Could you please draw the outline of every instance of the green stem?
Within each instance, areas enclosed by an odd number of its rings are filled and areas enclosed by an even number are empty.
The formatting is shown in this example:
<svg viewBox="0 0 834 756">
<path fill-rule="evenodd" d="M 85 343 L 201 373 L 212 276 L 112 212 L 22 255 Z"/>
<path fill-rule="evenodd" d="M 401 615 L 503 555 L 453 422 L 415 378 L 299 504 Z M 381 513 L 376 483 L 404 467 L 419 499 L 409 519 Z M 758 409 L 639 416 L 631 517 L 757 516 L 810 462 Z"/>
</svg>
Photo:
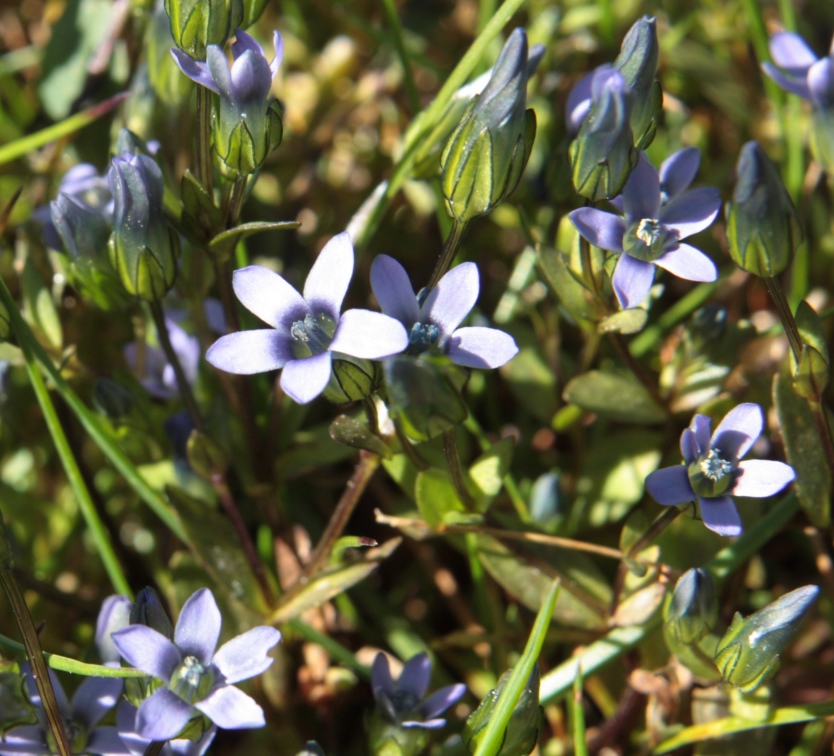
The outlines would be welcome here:
<svg viewBox="0 0 834 756">
<path fill-rule="evenodd" d="M 198 85 L 197 92 L 196 114 L 197 120 L 196 147 L 197 152 L 196 161 L 196 176 L 211 196 L 212 192 L 212 170 L 211 147 L 211 91 Z"/>
<path fill-rule="evenodd" d="M 657 518 L 653 522 L 646 531 L 629 549 L 625 555 L 623 560 L 632 560 L 648 545 L 652 542 L 684 511 L 684 507 L 676 506 L 666 508 L 662 514 Z"/>
<path fill-rule="evenodd" d="M 323 647 L 331 658 L 357 673 L 361 677 L 366 680 L 370 680 L 371 674 L 370 668 L 360 663 L 354 653 L 328 635 L 319 631 L 307 623 L 299 619 L 294 619 L 287 622 L 287 628 L 296 632 L 307 640 Z"/>
<path fill-rule="evenodd" d="M 230 229 L 235 227 L 240 219 L 241 215 L 247 182 L 247 177 L 238 174 L 234 180 L 229 201 L 227 219 L 227 228 Z"/>
<path fill-rule="evenodd" d="M 443 441 L 444 456 L 456 491 L 461 501 L 469 511 L 474 511 L 475 507 L 475 503 L 466 486 L 459 458 L 457 442 L 457 433 L 455 428 L 444 432 L 442 437 Z"/>
<path fill-rule="evenodd" d="M 429 469 L 430 465 L 423 458 L 408 438 L 403 430 L 400 422 L 395 419 L 394 424 L 396 434 L 402 449 L 408 458 L 417 469 L 423 471 Z"/>
<path fill-rule="evenodd" d="M 43 413 L 46 424 L 52 438 L 83 517 L 89 530 L 109 578 L 117 593 L 132 596 L 129 583 L 122 569 L 111 542 L 111 538 L 101 519 L 93 501 L 71 447 L 62 426 L 29 343 L 16 329 L 19 344 L 23 353 L 27 371 L 33 390 Z"/>
<path fill-rule="evenodd" d="M 433 289 L 438 283 L 448 269 L 452 262 L 456 253 L 467 224 L 459 222 L 455 219 L 450 233 L 446 240 L 442 253 L 426 287 L 429 290 Z"/>
<path fill-rule="evenodd" d="M 393 41 L 403 69 L 406 90 L 412 114 L 418 113 L 420 109 L 420 100 L 413 74 L 410 58 L 403 37 L 402 28 L 394 0 L 383 0 L 383 6 L 393 33 Z"/>
<path fill-rule="evenodd" d="M 205 424 L 188 380 L 182 367 L 179 357 L 173 348 L 168 331 L 162 306 L 159 300 L 153 300 L 150 304 L 151 312 L 156 326 L 158 338 L 169 363 L 173 368 L 179 390 L 195 428 L 200 432 L 204 432 Z"/>
<path fill-rule="evenodd" d="M 344 530 L 367 485 L 380 463 L 379 456 L 363 450 L 359 455 L 359 461 L 351 477 L 348 481 L 330 520 L 309 561 L 304 567 L 302 574 L 294 587 L 282 596 L 281 606 L 293 597 L 312 579 L 316 576 L 328 559 L 334 545 Z"/>
<path fill-rule="evenodd" d="M 607 336 L 622 360 L 633 374 L 644 387 L 659 406 L 668 412 L 668 409 L 666 401 L 660 392 L 655 382 L 630 352 L 622 334 L 615 332 L 609 332 Z"/>
<path fill-rule="evenodd" d="M 800 358 L 802 350 L 802 340 L 795 320 L 789 304 L 779 281 L 776 277 L 766 276 L 763 279 L 769 294 L 773 300 L 789 341 L 794 357 L 798 362 Z"/>
<path fill-rule="evenodd" d="M 60 709 L 52 687 L 38 634 L 22 593 L 13 575 L 13 561 L 5 527 L 0 516 L 0 582 L 7 597 L 14 617 L 22 636 L 26 654 L 32 667 L 33 677 L 41 699 L 46 718 L 60 756 L 71 756 L 71 750 L 65 731 Z"/>
<path fill-rule="evenodd" d="M 122 450 L 115 445 L 101 425 L 98 417 L 92 413 L 78 397 L 54 365 L 50 357 L 36 339 L 28 325 L 23 319 L 4 281 L 0 277 L 0 298 L 8 311 L 14 331 L 21 345 L 26 344 L 41 365 L 81 424 L 114 466 L 138 495 L 179 539 L 185 541 L 184 532 L 178 520 L 162 497 L 146 482 Z"/>
</svg>

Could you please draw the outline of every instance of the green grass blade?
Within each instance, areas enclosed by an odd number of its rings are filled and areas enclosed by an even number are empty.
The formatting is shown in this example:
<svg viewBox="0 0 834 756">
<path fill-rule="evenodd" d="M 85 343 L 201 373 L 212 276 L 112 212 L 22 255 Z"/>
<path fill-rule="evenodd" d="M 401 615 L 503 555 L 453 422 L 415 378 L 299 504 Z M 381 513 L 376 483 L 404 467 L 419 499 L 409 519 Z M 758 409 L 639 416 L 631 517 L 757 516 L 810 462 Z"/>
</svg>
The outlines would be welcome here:
<svg viewBox="0 0 834 756">
<path fill-rule="evenodd" d="M 496 702 L 493 714 L 480 739 L 474 756 L 493 756 L 499 753 L 504 739 L 504 734 L 514 710 L 537 661 L 548 629 L 551 621 L 559 589 L 559 580 L 553 582 L 549 591 L 538 613 L 523 654 L 515 666 L 507 684 Z"/>
</svg>

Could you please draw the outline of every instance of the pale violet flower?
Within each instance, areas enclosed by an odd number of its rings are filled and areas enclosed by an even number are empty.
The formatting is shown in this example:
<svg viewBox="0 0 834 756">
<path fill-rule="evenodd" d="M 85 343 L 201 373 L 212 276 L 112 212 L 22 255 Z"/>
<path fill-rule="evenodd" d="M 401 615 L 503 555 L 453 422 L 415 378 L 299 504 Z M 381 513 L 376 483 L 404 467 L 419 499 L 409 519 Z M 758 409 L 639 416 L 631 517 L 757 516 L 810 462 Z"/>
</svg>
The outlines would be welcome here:
<svg viewBox="0 0 834 756">
<path fill-rule="evenodd" d="M 352 244 L 348 233 L 341 233 L 326 243 L 305 281 L 303 296 L 280 275 L 261 266 L 251 266 L 234 272 L 233 283 L 235 293 L 244 306 L 272 328 L 233 333 L 222 337 L 209 348 L 205 359 L 216 367 L 231 373 L 248 374 L 283 369 L 280 382 L 282 389 L 297 403 L 308 403 L 324 391 L 330 378 L 333 353 L 374 360 L 400 353 L 408 347 L 408 336 L 402 325 L 390 316 L 361 309 L 353 309 L 339 314 L 353 271 L 354 257 Z"/>
<path fill-rule="evenodd" d="M 215 651 L 220 634 L 221 616 L 211 591 L 201 588 L 185 602 L 175 627 L 173 641 L 146 625 L 131 625 L 112 634 L 113 641 L 124 659 L 132 666 L 161 681 L 163 685 L 142 702 L 135 719 L 135 732 L 138 737 L 152 741 L 164 741 L 176 738 L 192 716 L 200 712 L 220 728 L 235 729 L 262 727 L 265 723 L 263 711 L 255 701 L 232 684 L 260 674 L 270 666 L 273 660 L 266 653 L 280 641 L 281 633 L 272 627 L 260 626 L 232 639 Z"/>
<path fill-rule="evenodd" d="M 569 135 L 575 136 L 590 111 L 592 103 L 592 94 L 595 88 L 599 89 L 608 78 L 614 69 L 611 64 L 603 64 L 582 76 L 570 90 L 566 105 L 566 122 Z M 594 79 L 598 79 L 596 85 Z"/>
<path fill-rule="evenodd" d="M 385 654 L 380 653 L 375 657 L 372 667 L 372 689 L 379 711 L 385 719 L 404 728 L 413 728 L 436 729 L 445 726 L 445 720 L 438 717 L 462 697 L 466 691 L 466 686 L 458 683 L 443 688 L 426 698 L 431 676 L 431 662 L 427 654 L 423 653 L 413 657 L 405 664 L 396 683 L 392 679 L 388 660 Z"/>
<path fill-rule="evenodd" d="M 706 254 L 681 241 L 711 225 L 720 210 L 721 202 L 718 191 L 710 186 L 685 191 L 697 170 L 698 156 L 690 151 L 677 152 L 663 164 L 659 173 L 643 153 L 624 186 L 620 206 L 622 216 L 591 207 L 584 207 L 571 212 L 569 218 L 579 233 L 592 244 L 619 255 L 612 279 L 612 286 L 620 304 L 625 308 L 637 307 L 645 300 L 653 283 L 655 266 L 663 268 L 676 276 L 687 280 L 705 282 L 717 280 L 716 266 Z"/>
<path fill-rule="evenodd" d="M 834 44 L 826 57 L 818 58 L 798 34 L 783 31 L 772 35 L 769 42 L 769 52 L 775 64 L 765 63 L 761 66 L 766 74 L 784 89 L 812 102 L 814 106 L 821 108 L 831 107 L 834 103 Z"/>
<path fill-rule="evenodd" d="M 474 306 L 479 294 L 479 280 L 477 266 L 469 261 L 452 268 L 431 291 L 423 290 L 418 298 L 415 294 L 405 269 L 394 259 L 386 255 L 378 255 L 371 266 L 371 286 L 384 314 L 401 322 L 409 334 L 408 353 L 416 355 L 425 352 L 445 353 L 456 364 L 472 368 L 496 368 L 508 362 L 518 351 L 517 345 L 511 336 L 500 330 L 483 327 L 458 327 Z"/>
<path fill-rule="evenodd" d="M 660 469 L 650 474 L 645 481 L 646 490 L 662 505 L 673 506 L 697 500 L 701 517 L 706 527 L 723 536 L 736 536 L 742 532 L 742 524 L 732 496 L 755 497 L 769 497 L 779 492 L 794 479 L 795 473 L 789 465 L 778 461 L 762 460 L 741 461 L 762 433 L 764 418 L 761 407 L 753 403 L 744 403 L 731 410 L 710 436 L 711 418 L 696 413 L 689 427 L 683 431 L 680 442 L 684 464 Z"/>
<path fill-rule="evenodd" d="M 132 756 L 143 756 L 152 741 L 148 739 L 140 737 L 136 731 L 136 719 L 138 710 L 127 701 L 123 701 L 118 707 L 116 721 L 120 738 Z M 211 725 L 196 742 L 185 738 L 169 740 L 162 749 L 161 756 L 203 756 L 211 744 L 217 732 L 217 726 Z"/>
<path fill-rule="evenodd" d="M 115 678 L 85 678 L 69 702 L 57 676 L 50 670 L 49 675 L 68 739 L 73 753 L 93 754 L 97 756 L 129 756 L 129 752 L 122 742 L 115 727 L 109 726 L 97 727 L 98 723 L 117 702 L 122 692 L 123 680 Z M 13 756 L 23 754 L 38 756 L 53 753 L 49 743 L 52 737 L 40 696 L 28 665 L 24 665 L 26 673 L 26 685 L 30 700 L 35 708 L 38 724 L 13 727 L 0 738 L 0 756 Z"/>
</svg>

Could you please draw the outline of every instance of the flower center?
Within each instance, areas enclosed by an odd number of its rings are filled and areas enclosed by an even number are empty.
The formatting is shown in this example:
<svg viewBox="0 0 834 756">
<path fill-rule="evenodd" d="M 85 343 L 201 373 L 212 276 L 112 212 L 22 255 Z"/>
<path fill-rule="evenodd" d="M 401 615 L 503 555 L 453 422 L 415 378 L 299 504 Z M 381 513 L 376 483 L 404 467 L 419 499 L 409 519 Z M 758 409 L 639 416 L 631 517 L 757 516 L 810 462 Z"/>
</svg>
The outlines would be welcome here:
<svg viewBox="0 0 834 756">
<path fill-rule="evenodd" d="M 207 666 L 203 665 L 196 657 L 189 655 L 184 658 L 182 662 L 175 670 L 171 677 L 169 688 L 173 692 L 185 702 L 190 704 L 204 699 L 210 691 L 215 681 L 215 674 L 214 669 L 211 665 Z"/>
<path fill-rule="evenodd" d="M 734 480 L 735 463 L 731 460 L 726 458 L 718 448 L 710 448 L 707 453 L 702 455 L 688 466 L 688 477 L 693 490 L 698 496 L 713 497 L 720 495 L 729 489 Z"/>
<path fill-rule="evenodd" d="M 61 717 L 64 726 L 64 730 L 72 752 L 75 753 L 81 753 L 86 749 L 88 738 L 88 734 L 86 728 L 81 724 L 71 717 Z M 46 728 L 46 741 L 50 749 L 50 753 L 58 753 L 57 745 L 51 728 Z"/>
<path fill-rule="evenodd" d="M 328 350 L 336 329 L 336 323 L 328 315 L 321 313 L 314 315 L 312 313 L 305 316 L 303 320 L 295 321 L 292 325 L 290 331 L 293 342 L 293 352 L 296 358 L 301 359 L 321 354 Z"/>
<path fill-rule="evenodd" d="M 623 241 L 624 251 L 632 257 L 648 262 L 655 260 L 663 254 L 668 237 L 668 233 L 659 219 L 643 218 L 630 226 L 626 231 Z"/>
<path fill-rule="evenodd" d="M 408 713 L 416 712 L 420 701 L 413 693 L 407 690 L 398 690 L 391 695 L 390 699 L 396 712 L 401 715 Z"/>
<path fill-rule="evenodd" d="M 423 353 L 430 350 L 434 347 L 439 346 L 440 331 L 438 327 L 432 324 L 418 323 L 413 324 L 409 334 L 409 341 L 408 354 L 415 355 Z"/>
</svg>

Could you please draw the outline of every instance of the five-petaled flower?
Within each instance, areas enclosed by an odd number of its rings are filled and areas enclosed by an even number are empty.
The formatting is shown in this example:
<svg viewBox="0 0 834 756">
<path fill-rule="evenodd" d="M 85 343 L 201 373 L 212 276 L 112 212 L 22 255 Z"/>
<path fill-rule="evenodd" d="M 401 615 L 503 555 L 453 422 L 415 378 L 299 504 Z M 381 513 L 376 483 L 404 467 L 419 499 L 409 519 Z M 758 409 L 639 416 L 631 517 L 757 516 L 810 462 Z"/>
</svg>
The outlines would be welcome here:
<svg viewBox="0 0 834 756">
<path fill-rule="evenodd" d="M 765 63 L 761 66 L 766 74 L 784 89 L 811 101 L 815 107 L 827 108 L 834 104 L 834 41 L 828 55 L 819 60 L 801 37 L 793 32 L 778 32 L 770 38 L 769 45 L 770 54 L 776 65 Z"/>
<path fill-rule="evenodd" d="M 672 506 L 686 503 L 697 499 L 702 520 L 707 527 L 723 536 L 736 536 L 742 532 L 741 520 L 732 495 L 748 497 L 766 497 L 776 494 L 794 479 L 795 473 L 789 465 L 778 461 L 760 460 L 739 461 L 750 449 L 762 433 L 764 420 L 761 407 L 753 403 L 743 403 L 729 412 L 710 437 L 711 420 L 706 415 L 696 414 L 689 427 L 683 431 L 680 443 L 684 464 L 660 469 L 650 474 L 645 481 L 646 489 L 661 505 Z"/>
<path fill-rule="evenodd" d="M 85 678 L 69 702 L 57 676 L 50 670 L 49 675 L 63 722 L 65 732 L 73 753 L 94 754 L 98 756 L 128 756 L 129 752 L 122 742 L 116 728 L 111 726 L 96 727 L 98 723 L 117 702 L 123 687 L 123 680 L 115 678 Z M 34 756 L 53 753 L 52 735 L 38 690 L 28 665 L 24 665 L 26 673 L 26 685 L 30 700 L 35 709 L 39 724 L 14 727 L 0 738 L 0 756 L 27 754 Z"/>
<path fill-rule="evenodd" d="M 265 724 L 263 711 L 255 701 L 232 684 L 260 674 L 273 663 L 267 652 L 279 642 L 281 635 L 276 629 L 265 626 L 256 627 L 229 641 L 215 651 L 220 634 L 221 616 L 213 595 L 208 589 L 200 589 L 185 602 L 175 628 L 173 642 L 149 626 L 131 625 L 112 634 L 113 641 L 124 659 L 133 666 L 162 681 L 163 685 L 142 702 L 135 719 L 135 732 L 139 737 L 153 741 L 165 741 L 176 737 L 197 710 L 219 727 L 229 729 L 261 727 Z"/>
<path fill-rule="evenodd" d="M 308 403 L 324 391 L 330 378 L 333 353 L 340 353 L 354 357 L 374 360 L 400 353 L 408 347 L 408 335 L 400 322 L 385 315 L 361 309 L 351 309 L 340 315 L 341 306 L 353 271 L 354 260 L 352 244 L 348 233 L 341 233 L 327 243 L 309 272 L 302 296 L 281 276 L 263 267 L 252 266 L 236 271 L 233 278 L 235 293 L 244 306 L 272 327 L 224 335 L 209 348 L 205 358 L 214 366 L 232 373 L 249 374 L 283 368 L 280 384 L 284 391 L 298 403 Z"/>
<path fill-rule="evenodd" d="M 508 362 L 518 351 L 517 345 L 511 336 L 500 330 L 484 327 L 457 328 L 474 306 L 479 294 L 478 266 L 468 261 L 448 271 L 431 291 L 424 290 L 416 297 L 405 269 L 394 259 L 386 255 L 378 255 L 371 266 L 371 286 L 384 314 L 397 319 L 409 333 L 408 353 L 416 355 L 428 351 L 445 354 L 456 364 L 473 368 L 496 368 Z"/>
<path fill-rule="evenodd" d="M 374 659 L 372 670 L 372 689 L 378 708 L 383 716 L 392 723 L 405 728 L 436 729 L 445 726 L 445 720 L 437 717 L 460 699 L 466 691 L 466 686 L 459 683 L 442 688 L 426 699 L 431 673 L 431 662 L 427 654 L 423 653 L 413 657 L 405 664 L 397 682 L 393 682 L 387 657 L 380 652 Z"/>
<path fill-rule="evenodd" d="M 694 176 L 698 163 L 698 155 L 690 150 L 676 153 L 663 163 L 659 172 L 653 167 L 644 153 L 624 186 L 621 206 L 622 216 L 589 207 L 580 208 L 571 212 L 569 218 L 580 234 L 595 246 L 620 254 L 612 279 L 614 291 L 623 308 L 636 307 L 646 299 L 654 279 L 654 266 L 658 266 L 683 279 L 703 282 L 717 280 L 716 266 L 703 252 L 681 241 L 708 227 L 719 213 L 721 203 L 718 191 L 710 186 L 685 191 Z"/>
</svg>

